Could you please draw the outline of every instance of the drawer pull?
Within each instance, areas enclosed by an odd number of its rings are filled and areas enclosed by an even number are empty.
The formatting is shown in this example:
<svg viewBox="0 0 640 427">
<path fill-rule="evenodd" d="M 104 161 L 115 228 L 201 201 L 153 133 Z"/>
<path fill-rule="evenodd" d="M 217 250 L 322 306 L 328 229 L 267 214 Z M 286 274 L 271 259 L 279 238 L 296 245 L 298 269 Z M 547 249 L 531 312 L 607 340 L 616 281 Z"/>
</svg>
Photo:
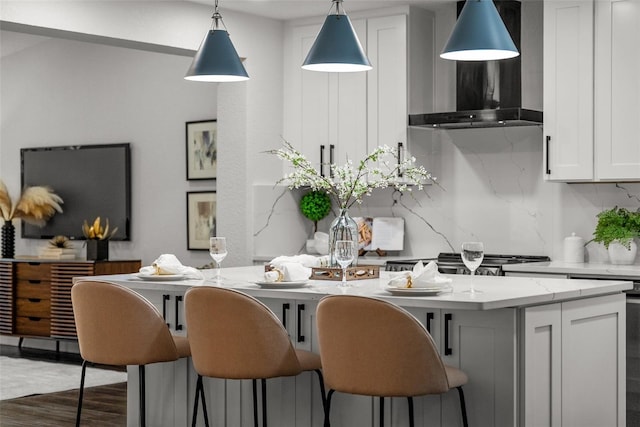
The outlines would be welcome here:
<svg viewBox="0 0 640 427">
<path fill-rule="evenodd" d="M 43 319 L 40 318 L 38 317 L 29 317 L 27 318 L 31 321 L 38 322 Z"/>
<path fill-rule="evenodd" d="M 27 281 L 31 284 L 39 284 L 43 281 L 39 280 L 31 280 L 31 279 Z"/>
<path fill-rule="evenodd" d="M 41 299 L 37 298 L 28 298 L 28 301 L 33 303 L 37 303 L 41 302 Z"/>
<path fill-rule="evenodd" d="M 305 304 L 299 304 L 297 308 L 298 315 L 297 322 L 297 341 L 298 343 L 305 342 L 305 337 L 302 333 L 302 313 L 305 309 Z"/>
<path fill-rule="evenodd" d="M 29 265 L 38 266 L 42 264 L 39 262 L 28 262 Z"/>
</svg>

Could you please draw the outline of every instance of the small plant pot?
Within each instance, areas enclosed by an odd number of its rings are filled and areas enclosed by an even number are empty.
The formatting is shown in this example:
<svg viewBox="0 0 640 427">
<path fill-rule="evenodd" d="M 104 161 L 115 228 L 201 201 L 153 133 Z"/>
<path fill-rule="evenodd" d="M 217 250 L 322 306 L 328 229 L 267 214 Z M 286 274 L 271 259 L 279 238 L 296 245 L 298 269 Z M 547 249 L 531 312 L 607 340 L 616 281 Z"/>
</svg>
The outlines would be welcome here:
<svg viewBox="0 0 640 427">
<path fill-rule="evenodd" d="M 637 245 L 635 241 L 631 241 L 630 245 L 630 249 L 628 249 L 623 245 L 617 242 L 613 242 L 609 244 L 608 251 L 609 259 L 611 264 L 620 265 L 629 265 L 634 263 L 636 258 L 637 250 Z"/>
<path fill-rule="evenodd" d="M 109 256 L 109 240 L 101 240 L 91 239 L 86 241 L 86 260 L 108 260 Z"/>
</svg>

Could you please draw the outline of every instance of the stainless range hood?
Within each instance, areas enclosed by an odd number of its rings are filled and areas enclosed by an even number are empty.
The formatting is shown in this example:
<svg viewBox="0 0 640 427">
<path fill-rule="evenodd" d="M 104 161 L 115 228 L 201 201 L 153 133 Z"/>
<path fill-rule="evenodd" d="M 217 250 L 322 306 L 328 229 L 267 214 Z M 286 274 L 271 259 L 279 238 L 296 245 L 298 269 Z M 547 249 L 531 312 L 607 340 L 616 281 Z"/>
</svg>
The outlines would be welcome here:
<svg viewBox="0 0 640 427">
<path fill-rule="evenodd" d="M 521 37 L 521 5 L 519 1 L 509 0 L 495 0 L 494 2 L 521 55 L 515 58 L 499 61 L 463 62 L 459 60 L 456 64 L 456 111 L 409 115 L 409 126 L 415 127 L 453 129 L 484 128 L 518 126 L 540 126 L 543 121 L 543 112 L 522 107 L 522 74 L 521 66 L 522 60 Z M 458 15 L 465 2 L 461 0 L 458 4 Z"/>
</svg>

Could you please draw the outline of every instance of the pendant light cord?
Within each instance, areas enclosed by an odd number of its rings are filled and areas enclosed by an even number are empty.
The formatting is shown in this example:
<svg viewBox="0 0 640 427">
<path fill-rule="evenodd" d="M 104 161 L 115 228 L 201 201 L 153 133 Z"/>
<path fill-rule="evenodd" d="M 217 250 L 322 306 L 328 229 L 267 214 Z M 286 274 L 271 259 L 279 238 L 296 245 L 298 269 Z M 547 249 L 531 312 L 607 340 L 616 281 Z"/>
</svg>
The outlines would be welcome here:
<svg viewBox="0 0 640 427">
<path fill-rule="evenodd" d="M 329 10 L 328 14 L 332 14 L 331 13 L 335 6 L 335 15 L 346 15 L 346 12 L 342 4 L 344 0 L 332 0 L 332 4 Z M 340 11 L 342 8 L 342 14 Z"/>
<path fill-rule="evenodd" d="M 220 29 L 220 23 L 221 23 L 224 30 L 228 32 L 228 31 L 220 13 L 219 14 L 218 0 L 215 0 L 214 8 L 214 12 L 212 16 L 212 30 L 216 30 Z"/>
</svg>

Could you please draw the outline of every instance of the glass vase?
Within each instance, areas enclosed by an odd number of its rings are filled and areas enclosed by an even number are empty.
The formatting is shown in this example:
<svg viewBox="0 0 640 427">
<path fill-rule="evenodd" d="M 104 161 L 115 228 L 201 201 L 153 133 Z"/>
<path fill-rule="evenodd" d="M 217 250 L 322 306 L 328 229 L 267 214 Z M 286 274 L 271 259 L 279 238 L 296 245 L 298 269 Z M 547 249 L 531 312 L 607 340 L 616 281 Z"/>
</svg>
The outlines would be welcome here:
<svg viewBox="0 0 640 427">
<path fill-rule="evenodd" d="M 330 266 L 339 266 L 335 259 L 334 252 L 337 240 L 352 240 L 354 244 L 355 257 L 352 265 L 357 265 L 358 239 L 358 230 L 356 222 L 350 217 L 346 208 L 341 210 L 340 213 L 331 224 L 329 230 L 329 244 Z"/>
</svg>

